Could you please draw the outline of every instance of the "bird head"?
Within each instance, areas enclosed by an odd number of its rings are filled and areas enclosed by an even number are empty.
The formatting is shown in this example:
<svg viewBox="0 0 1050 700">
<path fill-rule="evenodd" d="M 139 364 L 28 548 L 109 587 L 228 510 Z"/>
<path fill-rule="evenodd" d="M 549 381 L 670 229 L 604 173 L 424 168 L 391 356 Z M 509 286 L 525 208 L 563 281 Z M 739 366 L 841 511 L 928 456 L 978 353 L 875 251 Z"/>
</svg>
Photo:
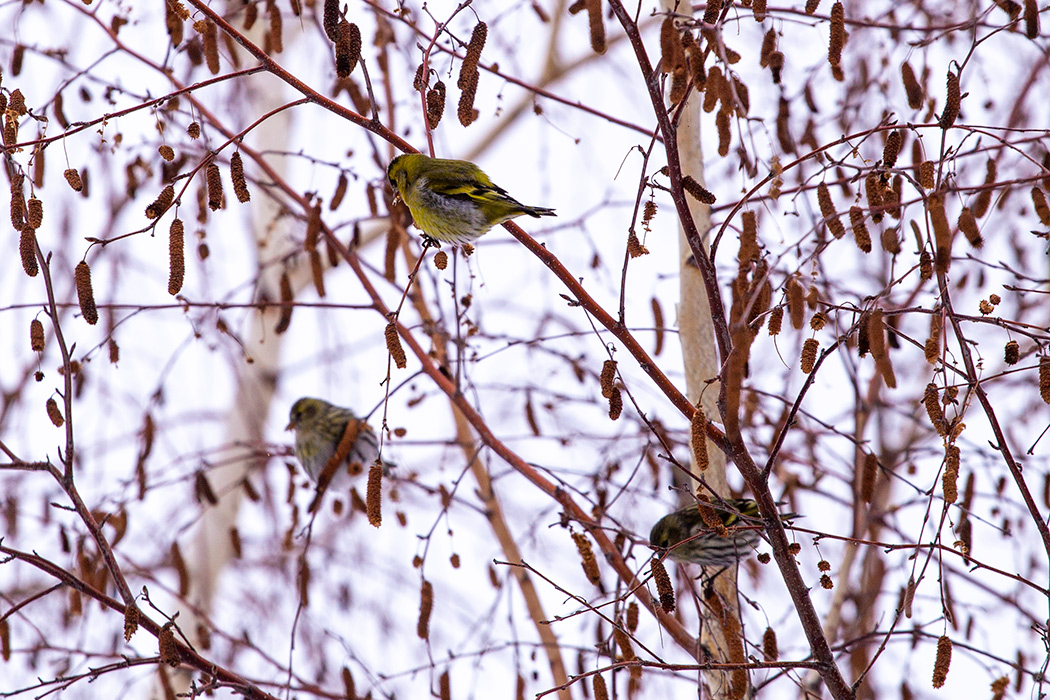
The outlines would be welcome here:
<svg viewBox="0 0 1050 700">
<path fill-rule="evenodd" d="M 421 165 L 427 158 L 420 154 L 404 154 L 396 157 L 390 162 L 387 172 L 388 181 L 395 195 L 395 202 L 402 197 L 409 187 L 410 182 L 414 181 Z"/>
<path fill-rule="evenodd" d="M 325 406 L 325 402 L 319 399 L 304 397 L 296 401 L 293 405 L 290 411 L 290 421 L 284 430 L 297 430 L 304 426 L 308 425 L 313 421 L 317 420 Z"/>
</svg>

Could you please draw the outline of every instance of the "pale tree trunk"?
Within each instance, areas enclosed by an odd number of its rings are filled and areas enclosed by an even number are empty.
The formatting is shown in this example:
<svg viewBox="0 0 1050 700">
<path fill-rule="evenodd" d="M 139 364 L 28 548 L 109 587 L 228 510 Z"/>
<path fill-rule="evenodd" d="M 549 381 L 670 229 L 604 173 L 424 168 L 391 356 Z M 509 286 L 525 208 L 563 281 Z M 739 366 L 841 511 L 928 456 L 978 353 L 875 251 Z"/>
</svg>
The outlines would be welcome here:
<svg viewBox="0 0 1050 700">
<path fill-rule="evenodd" d="M 271 306 L 265 310 L 252 310 L 239 334 L 253 362 L 241 362 L 236 368 L 236 388 L 225 419 L 225 443 L 236 452 L 222 464 L 209 470 L 206 476 L 219 502 L 209 506 L 206 502 L 185 557 L 190 582 L 189 609 L 180 609 L 179 626 L 194 644 L 200 644 L 202 617 L 210 613 L 221 575 L 234 556 L 231 530 L 235 525 L 245 493 L 243 482 L 267 462 L 265 457 L 244 458 L 245 454 L 264 444 L 264 428 L 274 395 L 283 336 L 275 335 L 274 330 L 280 310 Z M 254 188 L 250 211 L 259 258 L 272 259 L 292 250 L 292 240 L 289 229 L 296 219 L 281 215 L 283 206 L 259 188 Z M 256 149 L 280 152 L 285 148 L 292 124 L 291 112 L 287 110 L 271 117 L 252 133 L 248 140 Z M 260 115 L 282 104 L 283 91 L 269 84 L 268 89 L 247 90 L 241 95 L 247 111 Z M 274 301 L 279 299 L 280 265 L 263 266 L 261 259 L 256 297 Z M 308 265 L 298 265 L 296 271 L 289 270 L 293 291 L 303 288 L 311 280 Z M 190 677 L 186 674 L 178 674 L 171 684 L 177 693 L 187 692 Z M 251 178 L 251 162 L 245 162 L 246 174 Z M 272 166 L 279 170 L 283 162 L 277 158 Z"/>
<path fill-rule="evenodd" d="M 221 575 L 234 557 L 232 533 L 245 495 L 244 482 L 264 467 L 269 459 L 255 451 L 264 444 L 265 425 L 275 393 L 283 336 L 274 332 L 281 310 L 274 306 L 250 311 L 242 329 L 234 329 L 251 361 L 241 361 L 235 366 L 236 386 L 226 417 L 224 442 L 232 452 L 220 465 L 208 470 L 206 477 L 219 502 L 205 505 L 184 557 L 189 578 L 188 608 L 179 609 L 178 624 L 191 642 L 199 645 L 204 618 L 210 616 Z M 260 187 L 254 187 L 249 210 L 259 265 L 256 301 L 279 301 L 281 272 L 287 272 L 294 296 L 312 282 L 308 261 L 300 254 L 288 268 L 267 263 L 286 256 L 297 248 L 293 234 L 298 218 L 288 216 L 283 204 Z M 238 84 L 236 90 L 246 118 L 269 112 L 288 100 L 285 87 L 265 74 Z M 282 152 L 287 149 L 288 137 L 294 127 L 291 109 L 273 115 L 250 133 L 244 143 L 261 152 Z M 187 692 L 190 676 L 178 673 L 171 681 L 175 693 Z M 276 158 L 268 164 L 283 180 L 285 159 Z M 284 37 L 286 51 L 298 34 L 289 31 Z M 246 176 L 252 180 L 252 162 L 245 157 Z M 261 40 L 261 35 L 248 35 L 254 40 Z M 253 60 L 242 52 L 243 61 Z"/>
<path fill-rule="evenodd" d="M 679 225 L 679 244 L 680 296 L 677 317 L 686 381 L 686 395 L 695 405 L 699 405 L 710 420 L 718 420 L 719 383 L 715 379 L 719 376 L 720 367 L 707 291 L 684 232 L 684 228 Z M 714 605 L 704 604 L 701 608 L 702 615 L 700 641 L 716 662 L 728 662 L 731 656 L 731 645 L 741 646 L 744 641 L 740 635 L 739 610 L 736 582 L 736 567 L 730 567 L 715 578 L 714 593 L 718 600 Z M 677 144 L 683 178 L 689 175 L 704 186 L 703 152 L 700 139 L 702 96 L 694 90 L 689 93 L 678 123 Z M 707 447 L 709 464 L 705 472 L 699 473 L 695 457 L 691 457 L 690 469 L 721 497 L 727 498 L 730 494 L 726 476 L 726 461 L 724 453 L 708 440 Z M 709 242 L 707 233 L 711 226 L 710 207 L 689 197 L 690 210 L 697 229 L 702 233 L 705 249 Z M 712 671 L 703 676 L 711 698 L 729 697 L 730 674 Z M 663 11 L 675 13 L 677 3 L 672 0 L 662 0 Z M 736 633 L 727 639 L 726 631 L 735 629 Z"/>
</svg>

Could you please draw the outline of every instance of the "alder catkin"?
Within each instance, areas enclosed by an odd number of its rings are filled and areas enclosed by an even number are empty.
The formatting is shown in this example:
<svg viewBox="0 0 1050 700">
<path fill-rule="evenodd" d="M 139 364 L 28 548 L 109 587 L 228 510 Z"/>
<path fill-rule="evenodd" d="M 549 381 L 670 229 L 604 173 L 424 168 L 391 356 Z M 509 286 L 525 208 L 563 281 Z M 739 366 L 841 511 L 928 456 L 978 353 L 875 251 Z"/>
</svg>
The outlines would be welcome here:
<svg viewBox="0 0 1050 700">
<path fill-rule="evenodd" d="M 124 626 L 124 637 L 126 642 L 129 642 L 132 637 L 137 630 L 139 625 L 140 613 L 139 608 L 134 605 L 128 605 L 125 607 Z"/>
<path fill-rule="evenodd" d="M 369 523 L 376 528 L 380 527 L 382 521 L 381 504 L 381 492 L 383 473 L 383 469 L 377 457 L 377 462 L 372 464 L 369 470 L 366 487 L 366 513 Z"/>
<path fill-rule="evenodd" d="M 869 204 L 869 208 L 872 220 L 876 223 L 880 223 L 883 217 L 883 212 L 880 208 L 884 202 L 883 193 L 883 174 L 872 170 L 865 178 L 865 189 Z"/>
<path fill-rule="evenodd" d="M 46 410 L 49 418 L 55 427 L 62 427 L 65 421 L 56 401 L 53 397 L 49 397 L 46 402 Z"/>
<path fill-rule="evenodd" d="M 1037 0 L 1024 0 L 1024 10 L 1025 32 L 1027 38 L 1034 40 L 1039 37 L 1040 27 L 1039 12 Z"/>
<path fill-rule="evenodd" d="M 828 186 L 825 182 L 820 182 L 817 188 L 818 204 L 822 215 L 829 230 L 836 239 L 840 238 L 844 235 L 845 230 L 841 222 L 838 218 L 833 204 Z"/>
<path fill-rule="evenodd" d="M 1035 211 L 1040 221 L 1043 225 L 1050 226 L 1050 207 L 1047 202 L 1046 196 L 1038 186 L 1034 186 L 1031 191 L 1031 197 Z"/>
<path fill-rule="evenodd" d="M 1018 363 L 1020 358 L 1019 345 L 1016 340 L 1011 340 L 1006 345 L 1004 351 L 1004 361 L 1009 365 L 1014 365 Z"/>
<path fill-rule="evenodd" d="M 868 317 L 867 326 L 869 345 L 872 356 L 876 359 L 886 356 L 888 351 L 887 346 L 885 332 L 884 311 L 880 308 L 875 308 Z"/>
<path fill-rule="evenodd" d="M 903 140 L 901 130 L 895 129 L 888 134 L 883 153 L 883 165 L 887 168 L 893 168 L 895 164 L 901 148 Z"/>
<path fill-rule="evenodd" d="M 835 2 L 830 13 L 830 39 L 829 44 L 828 59 L 831 66 L 836 67 L 840 66 L 841 62 L 841 55 L 845 40 L 844 17 L 844 7 L 842 2 Z"/>
<path fill-rule="evenodd" d="M 641 243 L 634 231 L 631 231 L 628 236 L 627 245 L 627 252 L 632 259 L 649 254 L 648 248 Z"/>
<path fill-rule="evenodd" d="M 677 68 L 672 74 L 668 96 L 668 100 L 671 105 L 676 105 L 684 99 L 688 88 L 688 74 L 685 68 Z"/>
<path fill-rule="evenodd" d="M 487 23 L 479 22 L 474 28 L 466 50 L 465 58 L 461 64 L 457 87 L 464 90 L 472 80 L 476 82 L 481 53 L 487 39 Z"/>
<path fill-rule="evenodd" d="M 920 85 L 912 68 L 908 62 L 904 62 L 901 68 L 901 72 L 907 98 L 908 104 L 911 109 L 918 109 L 922 106 L 924 94 L 924 90 Z"/>
<path fill-rule="evenodd" d="M 598 673 L 595 673 L 592 677 L 592 685 L 594 700 L 609 700 L 609 695 L 606 682 L 602 676 Z"/>
<path fill-rule="evenodd" d="M 3 139 L 4 146 L 12 146 L 18 141 L 18 118 L 15 112 L 9 109 L 4 112 Z"/>
<path fill-rule="evenodd" d="M 776 48 L 776 29 L 770 28 L 764 36 L 759 53 L 759 66 L 764 68 L 769 66 L 769 57 Z"/>
<path fill-rule="evenodd" d="M 866 253 L 870 253 L 872 249 L 872 244 L 871 237 L 864 220 L 864 215 L 862 209 L 858 206 L 850 206 L 849 215 L 850 221 L 856 244 L 860 250 Z"/>
<path fill-rule="evenodd" d="M 23 225 L 20 232 L 19 251 L 23 268 L 28 277 L 35 277 L 39 272 L 39 267 L 36 255 L 36 241 L 35 232 L 33 228 L 27 225 Z"/>
<path fill-rule="evenodd" d="M 155 219 L 160 217 L 171 205 L 174 200 L 175 191 L 174 186 L 169 184 L 165 186 L 157 197 L 151 204 L 146 207 L 145 212 L 146 217 L 150 219 Z"/>
<path fill-rule="evenodd" d="M 796 275 L 792 275 L 788 280 L 786 293 L 788 310 L 792 326 L 797 330 L 802 329 L 805 321 L 805 307 L 804 290 Z"/>
<path fill-rule="evenodd" d="M 992 700 L 1003 700 L 1004 697 L 1009 685 L 1009 676 L 1003 675 L 998 678 L 991 683 L 990 687 L 993 693 Z M 1019 677 L 1024 677 L 1019 672 Z"/>
<path fill-rule="evenodd" d="M 208 192 L 208 207 L 213 211 L 217 210 L 222 207 L 223 198 L 221 174 L 218 165 L 213 162 L 208 164 L 206 171 L 206 177 Z"/>
<path fill-rule="evenodd" d="M 35 197 L 31 197 L 26 203 L 26 222 L 34 229 L 40 228 L 42 224 L 43 210 L 42 201 Z"/>
<path fill-rule="evenodd" d="M 168 293 L 173 296 L 180 292 L 184 281 L 185 268 L 184 245 L 184 225 L 181 219 L 177 218 L 172 221 L 169 231 L 169 272 Z"/>
<path fill-rule="evenodd" d="M 705 79 L 704 101 L 702 107 L 705 112 L 709 113 L 713 111 L 717 105 L 721 93 L 724 80 L 721 69 L 717 66 L 713 66 L 707 73 Z"/>
<path fill-rule="evenodd" d="M 969 207 L 963 207 L 960 213 L 958 223 L 958 227 L 972 247 L 979 249 L 983 246 L 983 238 L 978 227 L 975 216 Z"/>
<path fill-rule="evenodd" d="M 613 627 L 613 636 L 617 646 L 620 650 L 620 654 L 625 661 L 634 661 L 637 657 L 632 645 L 629 636 L 618 626 Z"/>
<path fill-rule="evenodd" d="M 274 332 L 279 335 L 285 333 L 289 327 L 294 307 L 294 296 L 289 275 L 288 276 L 287 270 L 283 270 L 279 281 L 280 297 L 281 304 L 278 320 L 274 328 Z"/>
<path fill-rule="evenodd" d="M 386 327 L 384 332 L 387 348 L 398 369 L 404 369 L 407 365 L 407 357 L 401 343 L 395 322 L 390 322 Z"/>
<path fill-rule="evenodd" d="M 660 70 L 665 74 L 672 73 L 685 66 L 686 60 L 681 36 L 672 16 L 666 16 L 661 24 L 660 35 L 660 47 L 661 51 Z"/>
<path fill-rule="evenodd" d="M 872 344 L 872 353 L 876 366 L 883 378 L 884 382 L 888 388 L 896 388 L 897 383 L 891 357 L 888 350 L 885 334 L 889 326 L 883 321 L 881 309 L 877 309 L 872 315 L 872 322 L 877 324 L 875 329 L 869 328 L 869 338 Z M 871 335 L 871 330 L 875 330 L 875 335 Z M 876 349 L 876 341 L 881 345 Z"/>
<path fill-rule="evenodd" d="M 707 439 L 706 432 L 707 422 L 705 414 L 702 408 L 698 406 L 695 411 L 691 420 L 690 431 L 690 442 L 693 455 L 697 469 L 702 472 L 708 468 L 709 464 L 709 459 L 706 440 Z"/>
<path fill-rule="evenodd" d="M 571 534 L 581 559 L 581 566 L 588 581 L 594 585 L 600 585 L 601 580 L 597 562 L 590 542 L 586 536 L 582 533 L 573 532 Z"/>
<path fill-rule="evenodd" d="M 1039 358 L 1039 367 L 1038 371 L 1040 395 L 1044 403 L 1050 404 L 1050 355 L 1044 355 Z"/>
<path fill-rule="evenodd" d="M 348 75 L 354 71 L 361 58 L 362 42 L 362 37 L 360 29 L 356 23 L 350 23 L 349 30 L 349 57 L 348 55 L 349 64 Z"/>
<path fill-rule="evenodd" d="M 267 52 L 277 54 L 283 52 L 283 21 L 280 9 L 275 2 L 267 1 L 267 8 L 268 29 L 265 35 L 264 47 Z"/>
<path fill-rule="evenodd" d="M 323 19 L 322 25 L 328 39 L 334 43 L 338 40 L 338 32 L 340 20 L 339 8 L 340 0 L 324 0 L 322 17 Z"/>
<path fill-rule="evenodd" d="M 586 0 L 585 4 L 588 12 L 590 43 L 594 52 L 600 55 L 605 53 L 606 49 L 606 36 L 602 13 L 601 0 Z"/>
<path fill-rule="evenodd" d="M 897 255 L 901 253 L 901 245 L 897 229 L 891 228 L 885 228 L 880 235 L 880 242 L 883 249 L 892 255 Z"/>
<path fill-rule="evenodd" d="M 919 265 L 920 279 L 923 281 L 931 279 L 933 274 L 933 270 L 932 257 L 927 250 L 923 250 L 920 255 Z"/>
<path fill-rule="evenodd" d="M 687 65 L 689 72 L 694 84 L 694 88 L 698 91 L 704 91 L 706 86 L 706 80 L 705 57 L 704 53 L 699 46 L 695 44 L 687 53 Z"/>
<path fill-rule="evenodd" d="M 940 637 L 938 641 L 934 668 L 932 682 L 934 688 L 939 688 L 943 686 L 946 680 L 950 665 L 952 652 L 952 643 L 949 637 L 945 636 Z"/>
<path fill-rule="evenodd" d="M 478 76 L 475 72 L 468 81 L 467 85 L 461 88 L 461 93 L 457 111 L 458 118 L 462 126 L 466 127 L 473 123 L 478 117 L 478 110 L 473 107 L 478 81 Z"/>
<path fill-rule="evenodd" d="M 242 157 L 238 150 L 231 155 L 230 167 L 231 179 L 234 190 L 239 202 L 243 204 L 249 202 L 251 197 L 245 177 Z"/>
<path fill-rule="evenodd" d="M 11 176 L 10 181 L 10 218 L 13 228 L 19 230 L 27 223 L 26 218 L 26 207 L 24 195 L 24 175 L 20 173 L 16 173 Z"/>
<path fill-rule="evenodd" d="M 639 607 L 635 601 L 631 601 L 627 608 L 626 621 L 628 631 L 635 632 L 638 626 L 639 618 Z M 622 551 L 622 545 L 620 541 L 622 538 L 625 541 L 625 536 L 621 537 L 622 532 L 617 534 L 616 551 Z"/>
<path fill-rule="evenodd" d="M 712 25 L 717 21 L 721 13 L 722 5 L 722 0 L 707 0 L 703 20 L 704 24 Z"/>
<path fill-rule="evenodd" d="M 652 575 L 656 585 L 662 611 L 669 614 L 675 611 L 675 597 L 673 588 L 668 574 L 660 558 L 654 557 L 650 563 Z"/>
<path fill-rule="evenodd" d="M 35 352 L 42 352 L 44 349 L 44 331 L 42 323 L 39 319 L 32 319 L 30 326 L 30 331 L 31 349 Z"/>
<path fill-rule="evenodd" d="M 978 193 L 972 208 L 974 214 L 976 218 L 983 218 L 990 206 L 993 192 L 992 187 L 995 183 L 997 178 L 997 162 L 990 158 L 986 161 L 986 175 L 983 188 Z"/>
<path fill-rule="evenodd" d="M 874 497 L 875 484 L 878 471 L 878 459 L 874 453 L 866 453 L 862 469 L 860 489 L 860 496 L 864 503 L 870 504 Z"/>
<path fill-rule="evenodd" d="M 612 394 L 609 398 L 609 409 L 608 413 L 610 418 L 615 421 L 620 417 L 623 407 L 623 401 L 621 392 L 619 388 L 615 388 Z"/>
<path fill-rule="evenodd" d="M 763 635 L 762 643 L 763 659 L 767 662 L 774 662 L 778 660 L 779 656 L 777 637 L 775 632 L 771 627 L 767 627 Z"/>
<path fill-rule="evenodd" d="M 344 79 L 349 77 L 360 59 L 361 47 L 361 33 L 357 25 L 342 18 L 338 24 L 337 39 L 335 43 L 335 66 L 337 76 Z"/>
<path fill-rule="evenodd" d="M 436 129 L 442 118 L 445 104 L 446 89 L 443 81 L 437 81 L 434 87 L 428 90 L 426 94 L 426 117 L 428 126 L 431 130 Z"/>
<path fill-rule="evenodd" d="M 770 336 L 775 336 L 779 334 L 782 328 L 784 310 L 782 306 L 778 306 L 773 308 L 770 314 L 768 324 L 768 332 Z"/>
<path fill-rule="evenodd" d="M 173 668 L 177 668 L 181 663 L 181 655 L 175 637 L 173 629 L 174 623 L 168 621 L 161 629 L 157 636 L 158 640 L 158 645 L 159 657 L 162 662 Z"/>
<path fill-rule="evenodd" d="M 80 261 L 75 268 L 75 284 L 77 292 L 79 304 L 85 321 L 91 325 L 95 325 L 98 321 L 98 313 L 93 294 L 90 269 L 86 261 Z"/>
<path fill-rule="evenodd" d="M 924 353 L 926 361 L 930 364 L 936 364 L 940 357 L 941 344 L 940 342 L 942 327 L 942 318 L 940 313 L 935 313 L 931 316 L 930 333 L 924 344 Z"/>
<path fill-rule="evenodd" d="M 610 359 L 603 361 L 603 366 L 599 378 L 602 396 L 607 399 L 611 397 L 615 389 L 615 382 L 617 362 Z"/>
<path fill-rule="evenodd" d="M 199 21 L 194 23 L 194 27 L 201 35 L 204 54 L 207 68 L 212 75 L 216 75 L 220 72 L 219 55 L 217 41 L 217 26 L 210 20 Z M 203 25 L 198 30 L 198 24 Z"/>
<path fill-rule="evenodd" d="M 683 189 L 700 202 L 704 204 L 711 205 L 716 202 L 715 196 L 690 175 L 686 175 L 682 180 Z"/>
<path fill-rule="evenodd" d="M 723 157 L 727 156 L 731 142 L 731 129 L 730 114 L 729 110 L 724 109 L 720 109 L 716 115 L 716 130 L 719 137 L 718 154 Z"/>
<path fill-rule="evenodd" d="M 951 229 L 945 211 L 944 197 L 943 192 L 938 192 L 928 196 L 926 204 L 934 234 L 936 249 L 935 263 L 938 273 L 947 275 L 951 262 L 951 250 L 952 242 Z"/>
<path fill-rule="evenodd" d="M 819 347 L 819 342 L 814 338 L 809 338 L 805 340 L 801 354 L 801 358 L 800 363 L 802 372 L 808 375 L 813 371 Z"/>
<path fill-rule="evenodd" d="M 947 446 L 945 470 L 942 475 L 942 484 L 943 496 L 946 503 L 951 504 L 956 503 L 958 496 L 957 482 L 959 474 L 959 468 L 960 452 L 958 446 L 951 444 Z"/>
<path fill-rule="evenodd" d="M 741 216 L 741 224 L 740 247 L 738 255 L 738 262 L 742 266 L 753 260 L 758 260 L 761 253 L 757 241 L 757 219 L 756 212 L 752 211 L 744 211 Z"/>
<path fill-rule="evenodd" d="M 304 250 L 311 253 L 317 251 L 317 243 L 319 239 L 322 223 L 320 206 L 320 202 L 316 202 L 307 213 L 307 225 L 304 237 Z"/>
<path fill-rule="evenodd" d="M 947 75 L 946 84 L 946 104 L 938 123 L 942 129 L 947 129 L 952 127 L 959 115 L 961 98 L 961 90 L 958 74 L 949 71 Z"/>
<path fill-rule="evenodd" d="M 938 390 L 935 384 L 929 383 L 924 392 L 923 402 L 932 425 L 940 436 L 947 436 L 947 427 L 942 408 L 940 403 Z"/>
<path fill-rule="evenodd" d="M 340 172 L 335 191 L 334 192 L 329 205 L 329 210 L 333 211 L 337 209 L 343 200 L 347 191 L 348 185 L 348 179 L 345 172 Z M 369 205 L 374 201 L 374 193 Z"/>
<path fill-rule="evenodd" d="M 920 186 L 927 190 L 932 190 L 935 186 L 935 164 L 931 161 L 922 161 L 919 166 L 919 175 L 918 177 Z"/>
<path fill-rule="evenodd" d="M 429 639 L 429 624 L 430 618 L 433 608 L 433 587 L 431 582 L 424 580 L 421 585 L 419 616 L 417 623 L 417 636 L 421 639 Z"/>
</svg>

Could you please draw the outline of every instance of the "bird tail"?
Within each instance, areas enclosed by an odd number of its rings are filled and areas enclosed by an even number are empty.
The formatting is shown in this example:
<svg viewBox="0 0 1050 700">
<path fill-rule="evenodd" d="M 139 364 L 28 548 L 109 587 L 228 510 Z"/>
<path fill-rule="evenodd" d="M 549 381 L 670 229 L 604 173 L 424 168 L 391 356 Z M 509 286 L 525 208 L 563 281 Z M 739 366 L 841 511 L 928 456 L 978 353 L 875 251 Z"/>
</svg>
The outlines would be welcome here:
<svg viewBox="0 0 1050 700">
<path fill-rule="evenodd" d="M 542 216 L 556 216 L 554 209 L 542 207 L 523 207 L 525 213 L 535 218 L 538 218 Z"/>
</svg>

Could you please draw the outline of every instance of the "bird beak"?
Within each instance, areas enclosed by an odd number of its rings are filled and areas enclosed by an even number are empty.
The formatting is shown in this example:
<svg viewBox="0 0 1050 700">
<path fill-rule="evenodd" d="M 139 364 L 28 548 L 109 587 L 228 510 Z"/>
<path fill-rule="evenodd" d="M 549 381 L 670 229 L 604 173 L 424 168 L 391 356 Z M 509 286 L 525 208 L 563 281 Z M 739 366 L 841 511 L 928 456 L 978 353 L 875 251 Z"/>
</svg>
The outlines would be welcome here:
<svg viewBox="0 0 1050 700">
<path fill-rule="evenodd" d="M 395 206 L 403 202 L 403 200 L 399 192 L 395 190 L 392 202 Z"/>
<path fill-rule="evenodd" d="M 288 425 L 285 428 L 286 431 L 292 431 L 296 430 L 297 426 L 295 422 L 294 421 L 290 421 Z"/>
</svg>

